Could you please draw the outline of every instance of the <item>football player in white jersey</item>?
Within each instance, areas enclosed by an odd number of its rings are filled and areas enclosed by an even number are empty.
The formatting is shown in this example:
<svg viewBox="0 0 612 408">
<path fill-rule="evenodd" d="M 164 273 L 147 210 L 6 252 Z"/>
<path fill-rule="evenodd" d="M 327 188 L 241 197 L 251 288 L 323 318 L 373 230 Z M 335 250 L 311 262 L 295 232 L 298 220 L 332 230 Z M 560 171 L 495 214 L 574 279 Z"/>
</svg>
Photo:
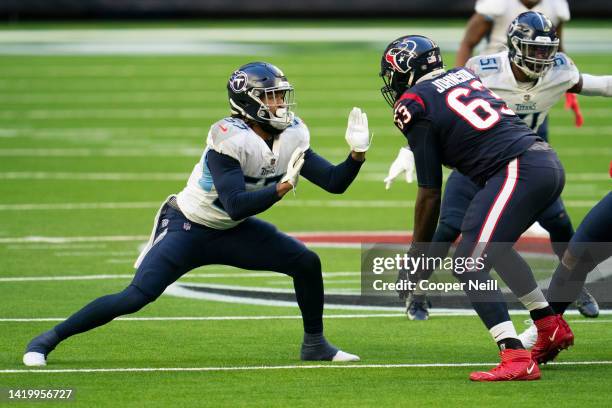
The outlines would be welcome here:
<svg viewBox="0 0 612 408">
<path fill-rule="evenodd" d="M 550 19 L 557 30 L 557 34 L 560 39 L 563 23 L 570 20 L 570 12 L 567 0 L 477 0 L 475 6 L 475 12 L 468 22 L 465 33 L 456 58 L 456 66 L 464 66 L 473 53 L 475 47 L 484 39 L 486 40 L 485 48 L 479 54 L 493 54 L 505 50 L 507 43 L 507 29 L 513 20 L 520 14 L 531 10 L 542 13 Z M 563 50 L 561 44 L 559 50 Z"/>
<path fill-rule="evenodd" d="M 107 323 L 119 316 L 136 312 L 162 294 L 166 287 L 192 269 L 209 264 L 223 264 L 251 270 L 270 270 L 286 274 L 293 278 L 296 297 L 303 318 L 304 336 L 300 356 L 302 360 L 357 361 L 359 357 L 342 351 L 327 342 L 323 334 L 323 307 L 324 299 L 321 262 L 318 256 L 299 241 L 279 231 L 271 224 L 253 217 L 267 209 L 296 187 L 300 174 L 327 191 L 338 194 L 345 191 L 357 175 L 365 159 L 370 140 L 366 114 L 356 107 L 351 111 L 345 137 L 351 150 L 345 161 L 337 165 L 332 164 L 311 150 L 309 131 L 304 122 L 292 114 L 294 89 L 280 69 L 268 63 L 254 62 L 242 66 L 232 74 L 227 86 L 232 115 L 217 122 L 210 129 L 205 150 L 195 167 L 183 191 L 166 199 L 156 216 L 150 240 L 136 262 L 136 274 L 131 284 L 121 292 L 98 298 L 50 330 L 34 338 L 27 346 L 22 362 L 28 366 L 46 365 L 47 356 L 61 341 Z"/>
<path fill-rule="evenodd" d="M 561 33 L 564 23 L 570 20 L 570 12 L 567 0 L 477 0 L 475 6 L 475 12 L 469 21 L 463 39 L 460 44 L 456 59 L 456 66 L 464 66 L 472 54 L 474 49 L 484 38 L 485 42 L 485 48 L 478 53 L 482 55 L 492 54 L 503 51 L 506 47 L 506 36 L 507 28 L 514 19 L 520 14 L 531 10 L 541 13 L 549 17 L 555 27 L 560 41 L 559 50 L 563 51 L 562 37 Z M 575 122 L 577 127 L 583 126 L 583 118 L 576 95 L 572 93 L 566 93 L 566 109 L 571 109 L 575 115 Z M 546 120 L 540 132 L 546 133 L 547 122 Z"/>
<path fill-rule="evenodd" d="M 536 12 L 526 12 L 518 16 L 508 29 L 508 50 L 493 54 L 475 57 L 469 60 L 466 66 L 476 73 L 484 85 L 497 94 L 533 129 L 537 131 L 548 111 L 567 91 L 596 96 L 612 96 L 612 76 L 596 76 L 580 73 L 569 57 L 563 53 L 557 52 L 559 41 L 551 21 L 545 16 Z M 465 213 L 471 200 L 480 188 L 457 171 L 453 171 L 446 183 L 438 226 L 433 239 L 437 252 L 434 256 L 445 256 L 451 244 L 458 238 Z M 574 232 L 571 222 L 560 198 L 539 216 L 538 221 L 550 234 L 555 253 L 561 259 L 566 247 Z M 425 293 L 417 290 L 407 300 L 407 316 L 413 320 L 426 320 L 428 316 L 428 304 Z M 579 309 L 586 317 L 596 317 L 598 313 L 597 303 L 584 289 L 577 303 Z M 404 168 L 411 172 L 414 167 L 410 155 L 400 154 L 392 166 L 388 179 L 396 178 Z M 495 268 L 502 277 L 507 269 L 512 269 L 512 265 L 503 262 Z M 423 271 L 418 279 L 427 280 L 434 271 Z M 526 341 L 529 347 L 531 340 Z"/>
</svg>

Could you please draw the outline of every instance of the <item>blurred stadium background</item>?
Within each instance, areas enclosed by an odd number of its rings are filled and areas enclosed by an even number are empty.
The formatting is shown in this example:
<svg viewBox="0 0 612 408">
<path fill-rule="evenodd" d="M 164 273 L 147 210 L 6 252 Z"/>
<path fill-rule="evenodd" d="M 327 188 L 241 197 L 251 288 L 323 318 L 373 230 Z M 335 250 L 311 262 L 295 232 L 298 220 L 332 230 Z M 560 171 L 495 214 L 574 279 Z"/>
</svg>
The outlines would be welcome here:
<svg viewBox="0 0 612 408">
<path fill-rule="evenodd" d="M 411 230 L 415 186 L 397 180 L 388 192 L 381 181 L 404 140 L 392 124 L 391 113 L 380 95 L 378 72 L 380 52 L 391 39 L 410 32 L 427 35 L 438 41 L 450 67 L 475 1 L 235 1 L 3 0 L 0 7 L 0 141 L 0 387 L 76 387 L 76 402 L 88 406 L 146 405 L 312 406 L 314 395 L 325 406 L 417 405 L 456 402 L 458 406 L 487 404 L 558 405 L 568 398 L 587 406 L 607 405 L 611 354 L 608 343 L 612 329 L 605 315 L 593 324 L 574 318 L 579 343 L 560 360 L 568 365 L 550 367 L 541 385 L 481 388 L 466 383 L 467 368 L 456 364 L 491 362 L 495 352 L 476 317 L 439 315 L 419 326 L 406 321 L 400 306 L 388 310 L 328 309 L 327 330 L 331 340 L 362 356 L 364 364 L 381 365 L 361 370 L 245 370 L 238 367 L 295 365 L 301 332 L 297 307 L 228 302 L 210 295 L 198 300 L 175 291 L 132 317 L 70 340 L 52 355 L 53 368 L 69 371 L 31 374 L 20 371 L 21 352 L 28 338 L 97 296 L 121 290 L 130 279 L 138 247 L 146 240 L 156 208 L 167 195 L 180 190 L 202 151 L 209 125 L 229 113 L 225 85 L 232 70 L 250 60 L 267 60 L 282 68 L 296 88 L 297 113 L 310 126 L 313 148 L 334 162 L 345 158 L 344 128 L 351 106 L 361 106 L 368 114 L 375 141 L 362 172 L 347 194 L 334 198 L 304 181 L 295 197 L 289 196 L 262 217 L 310 241 L 322 258 L 327 292 L 359 293 L 360 231 L 392 236 Z M 572 115 L 560 104 L 551 112 L 550 135 L 569 175 L 563 197 L 575 224 L 611 188 L 607 172 L 612 154 L 609 100 L 580 97 L 586 126 L 575 129 Z M 573 17 L 564 30 L 565 48 L 583 73 L 608 74 L 612 73 L 612 2 L 569 1 Z M 244 287 L 280 292 L 292 288 L 288 277 L 214 266 L 192 272 L 181 281 L 213 288 Z M 163 367 L 182 371 L 123 372 L 118 369 L 157 369 Z M 77 374 L 89 368 L 112 370 L 107 373 Z M 552 267 L 551 261 L 537 271 L 543 279 Z M 548 401 L 536 399 L 546 393 Z"/>
</svg>

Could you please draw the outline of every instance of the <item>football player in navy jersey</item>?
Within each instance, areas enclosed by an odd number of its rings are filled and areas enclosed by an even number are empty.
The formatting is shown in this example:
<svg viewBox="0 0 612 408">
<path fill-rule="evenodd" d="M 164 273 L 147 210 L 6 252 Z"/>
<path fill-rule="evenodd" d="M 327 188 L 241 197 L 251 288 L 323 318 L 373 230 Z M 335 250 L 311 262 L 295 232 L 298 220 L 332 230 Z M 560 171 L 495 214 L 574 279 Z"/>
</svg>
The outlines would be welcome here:
<svg viewBox="0 0 612 408">
<path fill-rule="evenodd" d="M 555 152 L 538 136 L 496 95 L 484 86 L 472 71 L 462 67 L 444 71 L 439 47 L 427 37 L 411 35 L 399 38 L 388 45 L 382 56 L 380 74 L 385 84 L 381 90 L 388 103 L 393 107 L 395 123 L 407 139 L 414 154 L 419 187 L 416 201 L 413 243 L 409 252 L 415 256 L 426 255 L 437 224 L 441 199 L 442 165 L 454 168 L 482 187 L 470 203 L 462 227 L 462 237 L 454 258 L 472 259 L 472 265 L 481 260 L 485 268 L 475 267 L 464 273 L 455 273 L 476 311 L 499 346 L 501 363 L 490 371 L 471 373 L 470 380 L 478 381 L 536 380 L 540 378 L 538 363 L 547 362 L 558 349 L 569 347 L 573 342 L 573 334 L 562 316 L 555 314 L 538 286 L 528 265 L 511 247 L 547 206 L 557 199 L 564 187 L 564 172 Z M 497 263 L 511 260 L 517 265 L 516 269 L 502 278 L 529 311 L 538 329 L 537 345 L 542 352 L 533 358 L 530 352 L 524 349 L 512 323 L 501 291 L 496 288 L 482 289 L 481 283 L 492 281 L 488 271 Z"/>
<path fill-rule="evenodd" d="M 103 325 L 119 316 L 136 312 L 159 297 L 169 285 L 194 268 L 212 264 L 223 264 L 251 270 L 270 270 L 286 274 L 293 279 L 297 303 L 302 314 L 304 335 L 300 356 L 303 360 L 358 361 L 359 357 L 338 349 L 327 341 L 323 334 L 323 307 L 324 295 L 321 263 L 319 257 L 302 243 L 278 230 L 274 225 L 254 217 L 272 206 L 297 185 L 300 174 L 326 191 L 337 194 L 343 193 L 357 176 L 370 144 L 367 116 L 357 107 L 351 111 L 345 136 L 351 150 L 342 164 L 333 165 L 310 149 L 310 133 L 304 122 L 293 114 L 293 88 L 282 71 L 275 66 L 264 62 L 254 62 L 242 66 L 232 74 L 227 84 L 231 117 L 223 118 L 211 126 L 204 151 L 182 191 L 164 201 L 154 221 L 150 240 L 135 263 L 136 272 L 132 281 L 123 291 L 96 299 L 53 328 L 37 336 L 27 345 L 23 360 L 26 366 L 45 366 L 48 354 L 63 340 Z"/>
<path fill-rule="evenodd" d="M 501 97 L 518 115 L 532 129 L 547 142 L 547 132 L 543 132 L 544 120 L 552 106 L 567 92 L 593 96 L 612 96 L 612 76 L 596 76 L 580 72 L 571 59 L 565 53 L 557 52 L 560 41 L 551 20 L 537 12 L 529 11 L 518 16 L 507 30 L 507 51 L 474 57 L 465 66 L 478 75 L 482 83 Z M 432 242 L 439 242 L 440 256 L 443 256 L 460 234 L 463 219 L 470 202 L 480 188 L 471 179 L 454 170 L 446 181 L 438 226 Z M 539 216 L 537 222 L 549 233 L 554 253 L 561 259 L 574 232 L 572 222 L 560 197 Z M 407 314 L 409 318 L 418 320 L 427 319 L 428 313 L 425 293 L 416 289 L 407 300 Z M 599 313 L 598 303 L 584 287 L 576 300 L 576 305 L 581 314 L 587 317 L 597 317 Z M 403 169 L 413 167 L 409 151 L 404 146 L 393 163 L 387 183 Z M 519 336 L 527 348 L 533 346 L 537 333 L 532 325 L 529 330 Z M 424 273 L 420 279 L 429 279 L 428 273 Z M 512 264 L 503 266 L 513 268 Z M 399 170 L 392 173 L 395 167 Z"/>
</svg>

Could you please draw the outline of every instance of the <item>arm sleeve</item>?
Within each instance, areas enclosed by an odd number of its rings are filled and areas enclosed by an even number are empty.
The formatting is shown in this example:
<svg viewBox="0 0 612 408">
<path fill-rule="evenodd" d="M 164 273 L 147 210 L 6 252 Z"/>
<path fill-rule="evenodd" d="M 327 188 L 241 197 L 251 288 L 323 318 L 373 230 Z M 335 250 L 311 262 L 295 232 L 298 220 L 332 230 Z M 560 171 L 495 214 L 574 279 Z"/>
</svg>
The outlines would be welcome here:
<svg viewBox="0 0 612 408">
<path fill-rule="evenodd" d="M 499 0 L 477 0 L 475 6 L 475 12 L 482 15 L 491 20 L 504 14 L 506 8 L 504 2 L 500 2 Z"/>
<path fill-rule="evenodd" d="M 231 157 L 209 149 L 206 157 L 207 163 L 212 175 L 214 185 L 216 189 L 223 208 L 233 220 L 239 220 L 259 213 L 264 211 L 280 200 L 276 191 L 276 182 L 257 191 L 247 192 L 245 189 L 244 176 L 239 162 Z"/>
<path fill-rule="evenodd" d="M 604 96 L 608 97 L 612 96 L 612 76 L 596 76 L 588 74 L 582 74 L 582 87 L 579 93 L 583 95 L 594 96 Z"/>
<path fill-rule="evenodd" d="M 396 126 L 401 130 L 405 136 L 414 122 L 426 115 L 426 106 L 422 97 L 416 93 L 408 91 L 403 94 L 397 101 L 394 106 L 394 121 Z"/>
<path fill-rule="evenodd" d="M 569 21 L 571 17 L 570 12 L 569 4 L 568 4 L 567 0 L 557 0 L 555 7 L 555 11 L 559 20 L 560 23 Z"/>
<path fill-rule="evenodd" d="M 431 126 L 431 122 L 424 120 L 420 120 L 413 125 L 407 137 L 412 151 L 415 157 L 415 161 L 418 183 L 419 187 L 430 188 L 441 188 L 442 184 L 442 166 L 437 146 L 430 132 Z"/>
<path fill-rule="evenodd" d="M 341 163 L 337 165 L 333 165 L 324 158 L 320 156 L 311 149 L 308 149 L 305 153 L 305 158 L 304 165 L 301 171 L 301 175 L 318 186 L 331 193 L 340 194 L 346 190 L 356 177 L 363 163 L 355 160 L 350 155 Z"/>
</svg>

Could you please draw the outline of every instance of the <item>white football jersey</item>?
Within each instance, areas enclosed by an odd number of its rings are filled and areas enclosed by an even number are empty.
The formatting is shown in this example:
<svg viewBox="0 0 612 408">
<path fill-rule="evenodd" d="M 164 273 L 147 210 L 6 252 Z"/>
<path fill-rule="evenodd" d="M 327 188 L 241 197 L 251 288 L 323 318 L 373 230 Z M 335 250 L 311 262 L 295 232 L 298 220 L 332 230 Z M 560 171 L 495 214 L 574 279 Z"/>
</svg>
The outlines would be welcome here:
<svg viewBox="0 0 612 408">
<path fill-rule="evenodd" d="M 481 54 L 492 54 L 504 50 L 507 43 L 507 31 L 512 21 L 520 14 L 527 11 L 534 11 L 542 13 L 550 19 L 556 27 L 559 23 L 570 21 L 570 12 L 567 0 L 541 0 L 537 5 L 530 9 L 524 6 L 520 0 L 477 0 L 474 8 L 477 13 L 485 16 L 491 20 L 493 24 L 487 43 Z"/>
<path fill-rule="evenodd" d="M 199 161 L 195 166 L 185 188 L 177 196 L 177 203 L 184 215 L 193 222 L 217 229 L 227 229 L 237 225 L 242 221 L 234 221 L 221 207 L 211 173 L 206 162 L 206 155 L 209 149 L 227 155 L 237 160 L 240 164 L 244 174 L 246 191 L 258 190 L 272 183 L 277 183 L 286 171 L 292 153 L 299 147 L 306 149 L 309 145 L 309 131 L 306 125 L 298 118 L 285 130 L 275 138 L 271 150 L 262 138 L 253 131 L 243 120 L 235 118 L 225 118 L 211 126 L 207 139 L 207 146 Z"/>
<path fill-rule="evenodd" d="M 507 50 L 496 54 L 473 57 L 466 63 L 466 67 L 476 73 L 480 78 L 483 84 L 502 98 L 512 110 L 524 120 L 529 127 L 536 131 L 543 122 L 552 106 L 563 96 L 565 92 L 579 82 L 580 74 L 577 68 L 571 59 L 563 53 L 557 53 L 553 67 L 542 77 L 530 87 L 525 87 L 517 82 L 512 72 Z"/>
</svg>

